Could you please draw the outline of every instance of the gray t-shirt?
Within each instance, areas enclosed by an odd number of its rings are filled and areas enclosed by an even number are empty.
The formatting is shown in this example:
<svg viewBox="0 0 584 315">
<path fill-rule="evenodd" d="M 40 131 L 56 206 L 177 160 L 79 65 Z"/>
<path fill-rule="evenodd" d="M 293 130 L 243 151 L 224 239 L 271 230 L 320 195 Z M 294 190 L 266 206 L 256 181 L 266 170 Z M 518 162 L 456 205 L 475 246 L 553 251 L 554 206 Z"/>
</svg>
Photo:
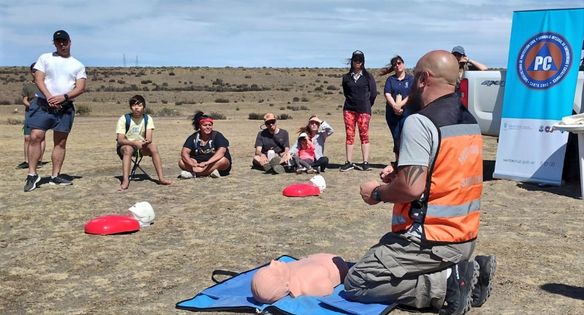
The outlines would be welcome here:
<svg viewBox="0 0 584 315">
<path fill-rule="evenodd" d="M 287 131 L 283 129 L 279 128 L 279 130 L 276 134 L 272 134 L 266 129 L 260 131 L 257 135 L 254 147 L 262 146 L 261 153 L 266 154 L 268 150 L 274 150 L 277 155 L 285 151 L 285 149 L 290 147 L 289 142 L 289 136 Z"/>
<path fill-rule="evenodd" d="M 400 146 L 398 166 L 416 165 L 429 167 L 430 163 L 435 159 L 439 142 L 438 131 L 435 125 L 425 116 L 418 114 L 414 114 L 407 117 L 404 123 L 401 135 L 401 142 Z"/>
</svg>

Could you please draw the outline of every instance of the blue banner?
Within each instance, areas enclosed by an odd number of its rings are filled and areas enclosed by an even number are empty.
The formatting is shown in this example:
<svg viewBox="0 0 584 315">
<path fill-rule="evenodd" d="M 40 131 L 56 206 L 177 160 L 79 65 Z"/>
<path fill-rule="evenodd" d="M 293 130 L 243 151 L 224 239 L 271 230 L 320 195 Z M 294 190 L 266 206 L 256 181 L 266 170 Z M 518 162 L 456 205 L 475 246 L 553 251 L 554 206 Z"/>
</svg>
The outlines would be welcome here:
<svg viewBox="0 0 584 315">
<path fill-rule="evenodd" d="M 567 138 L 568 134 L 553 130 L 551 126 L 561 120 L 563 116 L 571 115 L 575 95 L 581 49 L 584 38 L 584 8 L 571 9 L 525 11 L 514 12 L 503 103 L 501 125 L 494 177 L 551 184 L 560 185 Z"/>
</svg>

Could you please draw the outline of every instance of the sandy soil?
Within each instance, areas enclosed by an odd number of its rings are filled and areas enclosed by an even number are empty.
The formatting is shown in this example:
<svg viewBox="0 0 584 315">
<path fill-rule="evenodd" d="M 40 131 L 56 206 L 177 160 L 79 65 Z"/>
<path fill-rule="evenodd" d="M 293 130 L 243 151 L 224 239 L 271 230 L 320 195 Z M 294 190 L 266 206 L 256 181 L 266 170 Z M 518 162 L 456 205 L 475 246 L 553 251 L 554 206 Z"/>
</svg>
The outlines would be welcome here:
<svg viewBox="0 0 584 315">
<path fill-rule="evenodd" d="M 176 181 L 170 186 L 160 186 L 150 180 L 133 182 L 127 192 L 117 193 L 121 164 L 114 151 L 114 125 L 118 115 L 125 111 L 125 107 L 109 117 L 78 117 L 70 138 L 63 173 L 74 178 L 74 186 L 53 188 L 46 183 L 46 176 L 50 175 L 50 163 L 39 171 L 45 179 L 37 190 L 29 193 L 22 192 L 26 171 L 14 168 L 22 160 L 20 126 L 7 124 L 7 118 L 16 116 L 5 109 L 0 113 L 1 173 L 4 177 L 0 189 L 0 314 L 38 313 L 81 314 L 162 314 L 187 313 L 173 308 L 176 302 L 189 298 L 212 284 L 210 276 L 214 269 L 244 271 L 284 254 L 300 257 L 317 252 L 334 253 L 354 262 L 390 228 L 391 204 L 368 206 L 360 200 L 358 189 L 359 183 L 376 177 L 379 170 L 392 159 L 390 136 L 382 114 L 375 115 L 371 127 L 372 151 L 370 162 L 376 168 L 371 172 L 354 171 L 343 173 L 333 168 L 324 173 L 329 188 L 320 196 L 304 199 L 283 198 L 280 191 L 289 183 L 309 180 L 310 175 L 287 174 L 279 176 L 265 175 L 248 167 L 259 122 L 247 120 L 248 110 L 241 103 L 242 111 L 223 109 L 229 120 L 215 122 L 215 127 L 230 140 L 234 163 L 232 176 L 218 179 L 175 180 L 179 170 L 176 164 L 183 141 L 192 132 L 190 122 L 183 117 L 156 118 L 155 142 L 159 144 L 166 174 Z M 584 255 L 581 244 L 584 239 L 581 218 L 584 209 L 578 183 L 569 183 L 562 187 L 542 187 L 491 178 L 496 150 L 496 138 L 485 137 L 485 181 L 482 205 L 481 227 L 476 254 L 496 254 L 498 266 L 493 295 L 483 307 L 471 310 L 471 314 L 582 314 L 584 307 Z M 137 201 L 150 201 L 156 212 L 155 225 L 133 234 L 110 236 L 84 235 L 83 226 L 89 219 L 105 214 L 122 214 Z M 344 137 L 340 112 L 332 102 L 322 107 L 313 106 L 312 111 L 329 121 L 338 131 L 327 143 L 327 152 L 336 166 L 344 162 Z M 294 120 L 280 121 L 281 126 L 291 132 L 304 123 L 310 112 L 294 112 Z M 149 159 L 142 163 L 150 174 L 155 175 Z M 197 108 L 214 111 L 216 105 L 203 104 Z M 50 159 L 52 140 L 44 157 Z M 193 106 L 181 108 L 190 113 Z M 408 312 L 397 310 L 393 314 L 404 314 Z M 358 148 L 354 156 L 361 157 Z"/>
</svg>

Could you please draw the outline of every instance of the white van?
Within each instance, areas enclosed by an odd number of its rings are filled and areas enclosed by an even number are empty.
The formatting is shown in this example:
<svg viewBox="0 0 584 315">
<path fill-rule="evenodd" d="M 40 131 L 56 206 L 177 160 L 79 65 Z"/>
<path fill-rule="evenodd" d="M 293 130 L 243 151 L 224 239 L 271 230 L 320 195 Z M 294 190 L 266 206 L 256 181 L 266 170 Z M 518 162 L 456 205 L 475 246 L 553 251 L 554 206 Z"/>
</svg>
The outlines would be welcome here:
<svg viewBox="0 0 584 315">
<path fill-rule="evenodd" d="M 506 70 L 494 70 L 490 71 L 466 71 L 460 85 L 460 89 L 462 96 L 462 101 L 477 120 L 482 133 L 486 135 L 498 136 L 501 122 L 501 114 L 504 90 Z M 574 99 L 573 110 L 577 113 L 581 113 L 584 100 L 583 88 L 584 80 L 584 71 L 579 71 L 576 92 Z"/>
</svg>

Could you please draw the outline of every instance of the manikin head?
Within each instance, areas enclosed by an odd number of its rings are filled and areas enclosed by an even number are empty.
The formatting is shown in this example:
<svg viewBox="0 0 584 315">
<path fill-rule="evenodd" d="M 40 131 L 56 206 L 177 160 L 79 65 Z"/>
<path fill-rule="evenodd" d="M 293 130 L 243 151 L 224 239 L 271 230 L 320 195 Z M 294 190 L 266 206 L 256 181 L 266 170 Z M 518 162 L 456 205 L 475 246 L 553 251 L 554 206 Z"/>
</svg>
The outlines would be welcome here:
<svg viewBox="0 0 584 315">
<path fill-rule="evenodd" d="M 128 209 L 134 218 L 139 221 L 141 227 L 149 226 L 155 218 L 155 214 L 153 208 L 149 202 L 138 202 Z"/>
<path fill-rule="evenodd" d="M 321 192 L 325 190 L 326 188 L 326 182 L 323 176 L 321 175 L 314 175 L 310 180 L 310 182 L 314 185 L 318 187 Z"/>
<path fill-rule="evenodd" d="M 261 268 L 256 272 L 252 280 L 252 293 L 255 300 L 261 303 L 272 303 L 282 298 L 290 293 L 289 285 L 290 277 L 290 271 L 289 267 L 286 263 L 274 260 L 272 260 L 269 265 Z"/>
</svg>

